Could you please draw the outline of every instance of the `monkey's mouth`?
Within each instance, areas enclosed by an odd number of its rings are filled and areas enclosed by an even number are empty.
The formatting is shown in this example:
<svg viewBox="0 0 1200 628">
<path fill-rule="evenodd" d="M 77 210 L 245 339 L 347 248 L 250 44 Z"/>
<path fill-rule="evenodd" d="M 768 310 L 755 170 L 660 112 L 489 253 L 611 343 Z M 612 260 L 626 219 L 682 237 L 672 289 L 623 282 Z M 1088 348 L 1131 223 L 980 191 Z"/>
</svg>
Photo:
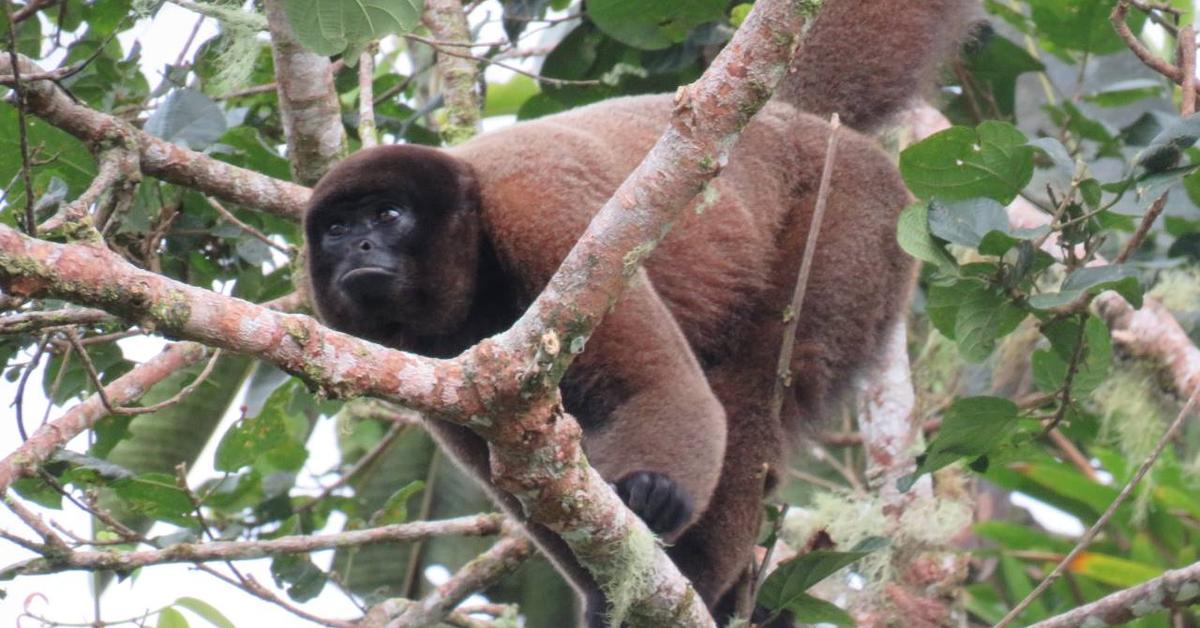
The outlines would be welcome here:
<svg viewBox="0 0 1200 628">
<path fill-rule="evenodd" d="M 341 288 L 348 295 L 357 300 L 364 301 L 377 301 L 386 300 L 395 296 L 397 289 L 404 287 L 396 285 L 397 273 L 391 269 L 375 266 L 365 266 L 352 269 L 342 274 L 338 281 Z"/>
<path fill-rule="evenodd" d="M 352 269 L 344 273 L 341 277 L 339 281 L 345 283 L 349 282 L 356 283 L 364 281 L 389 279 L 395 275 L 394 271 L 383 267 L 373 266 L 365 266 Z"/>
</svg>

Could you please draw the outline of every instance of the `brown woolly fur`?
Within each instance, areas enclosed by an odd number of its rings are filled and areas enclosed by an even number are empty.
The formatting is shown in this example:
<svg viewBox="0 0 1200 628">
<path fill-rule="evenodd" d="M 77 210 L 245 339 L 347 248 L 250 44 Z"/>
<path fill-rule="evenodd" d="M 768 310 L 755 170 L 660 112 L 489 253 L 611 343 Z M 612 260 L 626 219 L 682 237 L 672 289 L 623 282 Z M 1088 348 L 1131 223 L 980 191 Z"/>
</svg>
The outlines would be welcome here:
<svg viewBox="0 0 1200 628">
<path fill-rule="evenodd" d="M 796 335 L 791 390 L 779 422 L 768 411 L 783 324 L 806 240 L 830 130 L 826 121 L 792 107 L 794 103 L 825 113 L 835 109 L 860 128 L 874 128 L 908 101 L 965 30 L 977 0 L 827 0 L 781 93 L 750 122 L 710 190 L 683 215 L 589 342 L 562 382 L 564 405 L 581 422 L 588 459 L 650 528 L 672 544 L 669 553 L 722 623 L 732 609 L 728 594 L 750 562 L 764 495 L 786 463 L 789 435 L 821 415 L 828 399 L 880 350 L 884 335 L 906 302 L 913 263 L 895 243 L 895 220 L 909 197 L 893 164 L 870 137 L 843 130 L 826 211 Z M 320 316 L 332 326 L 397 348 L 448 357 L 509 326 L 541 290 L 594 215 L 658 139 L 671 114 L 670 94 L 611 100 L 488 133 L 448 151 L 398 145 L 365 150 L 338 164 L 316 187 L 305 221 L 312 290 Z M 558 537 L 533 524 L 532 536 L 586 598 L 590 626 L 606 626 L 604 596 Z M 434 421 L 428 427 L 459 462 L 486 483 L 489 469 L 487 444 L 468 429 Z M 520 517 L 515 498 L 487 485 L 502 507 Z"/>
<path fill-rule="evenodd" d="M 835 112 L 839 113 L 843 122 L 862 131 L 873 131 L 885 123 L 892 114 L 904 108 L 915 95 L 922 95 L 933 85 L 940 62 L 951 56 L 980 16 L 979 2 L 959 0 L 825 0 L 810 32 L 806 35 L 785 79 L 776 91 L 775 98 L 824 118 Z"/>
</svg>

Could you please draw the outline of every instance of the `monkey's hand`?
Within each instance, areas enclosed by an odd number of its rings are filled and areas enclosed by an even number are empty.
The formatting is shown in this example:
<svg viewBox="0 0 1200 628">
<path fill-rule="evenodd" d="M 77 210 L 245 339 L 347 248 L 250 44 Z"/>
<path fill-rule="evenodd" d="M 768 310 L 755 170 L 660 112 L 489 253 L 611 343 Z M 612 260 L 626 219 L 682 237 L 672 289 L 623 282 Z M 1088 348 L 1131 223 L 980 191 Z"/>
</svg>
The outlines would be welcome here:
<svg viewBox="0 0 1200 628">
<path fill-rule="evenodd" d="M 664 474 L 645 471 L 639 471 L 627 475 L 616 483 L 615 488 L 619 496 L 630 509 L 641 518 L 652 531 L 661 536 L 675 532 L 682 524 L 690 519 L 693 513 L 692 499 L 680 485 Z"/>
</svg>

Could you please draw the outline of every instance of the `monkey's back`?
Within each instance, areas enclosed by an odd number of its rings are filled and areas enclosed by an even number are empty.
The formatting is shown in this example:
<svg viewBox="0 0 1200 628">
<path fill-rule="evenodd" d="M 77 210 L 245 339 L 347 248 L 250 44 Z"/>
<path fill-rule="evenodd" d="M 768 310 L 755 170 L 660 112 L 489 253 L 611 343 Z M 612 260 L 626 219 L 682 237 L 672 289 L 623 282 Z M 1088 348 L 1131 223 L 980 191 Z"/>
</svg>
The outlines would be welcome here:
<svg viewBox="0 0 1200 628">
<path fill-rule="evenodd" d="M 695 211 L 702 199 L 695 200 L 647 263 L 648 274 L 704 362 L 722 361 L 734 353 L 777 353 L 780 317 L 791 296 L 824 161 L 829 128 L 826 122 L 772 101 L 749 123 L 713 186 L 717 194 L 701 215 Z M 528 295 L 535 295 L 554 272 L 594 214 L 649 151 L 668 122 L 672 105 L 671 94 L 614 99 L 487 133 L 450 151 L 473 166 L 483 189 L 484 223 L 504 266 L 523 269 Z M 877 351 L 884 329 L 905 301 L 911 262 L 895 243 L 896 218 L 909 197 L 889 157 L 871 139 L 847 129 L 842 131 L 829 201 L 798 332 L 795 370 L 823 383 L 806 395 L 820 397 Z"/>
</svg>

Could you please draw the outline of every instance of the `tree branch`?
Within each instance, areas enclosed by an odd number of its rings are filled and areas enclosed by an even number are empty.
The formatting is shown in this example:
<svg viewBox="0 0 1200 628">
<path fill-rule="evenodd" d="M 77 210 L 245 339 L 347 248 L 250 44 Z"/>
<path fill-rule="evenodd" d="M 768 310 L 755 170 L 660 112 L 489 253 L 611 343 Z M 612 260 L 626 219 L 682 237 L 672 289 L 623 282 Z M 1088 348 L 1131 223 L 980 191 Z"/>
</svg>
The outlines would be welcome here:
<svg viewBox="0 0 1200 628">
<path fill-rule="evenodd" d="M 500 533 L 504 515 L 494 513 L 468 516 L 438 521 L 422 521 L 382 526 L 377 528 L 316 535 L 296 535 L 267 540 L 247 541 L 215 541 L 200 543 L 178 543 L 162 549 L 131 551 L 64 551 L 54 556 L 30 559 L 0 569 L 0 580 L 22 575 L 37 575 L 73 570 L 96 571 L 128 571 L 149 565 L 254 559 L 280 554 L 297 554 L 346 547 L 409 541 L 437 536 L 486 536 Z"/>
<path fill-rule="evenodd" d="M 1180 569 L 1167 571 L 1163 575 L 1131 588 L 1122 590 L 1049 619 L 1033 624 L 1030 628 L 1070 628 L 1088 625 L 1100 625 L 1109 626 L 1123 624 L 1153 612 L 1169 610 L 1200 603 L 1200 562 Z"/>
<path fill-rule="evenodd" d="M 28 111 L 85 142 L 103 146 L 123 139 L 128 133 L 139 150 L 142 172 L 166 181 L 190 187 L 223 200 L 258 209 L 297 221 L 310 194 L 307 188 L 222 162 L 197 152 L 183 148 L 131 127 L 116 117 L 93 110 L 75 101 L 50 80 L 23 82 Z M 23 55 L 17 55 L 22 75 L 38 74 L 43 70 Z M 8 55 L 0 55 L 0 75 L 12 73 L 12 65 Z"/>
<path fill-rule="evenodd" d="M 265 0 L 264 6 L 271 38 L 280 115 L 284 126 L 293 178 L 302 184 L 314 185 L 334 163 L 345 155 L 347 143 L 340 115 L 340 107 L 334 85 L 332 68 L 328 58 L 309 51 L 296 40 L 279 0 Z"/>
<path fill-rule="evenodd" d="M 443 84 L 442 93 L 448 118 L 440 131 L 443 139 L 449 145 L 461 143 L 477 134 L 480 127 L 480 99 L 476 88 L 479 72 L 477 62 L 460 55 L 451 55 L 437 49 L 436 69 Z M 471 34 L 460 0 L 427 0 L 423 21 L 436 39 L 451 41 L 470 41 Z"/>
<path fill-rule="evenodd" d="M 456 607 L 470 595 L 487 587 L 520 566 L 532 552 L 531 542 L 518 532 L 517 535 L 503 538 L 487 551 L 466 564 L 449 580 L 436 588 L 419 601 L 400 599 L 388 600 L 369 612 L 362 624 L 363 628 L 385 625 L 373 620 L 387 617 L 386 627 L 391 628 L 418 628 L 437 625 Z"/>
</svg>

